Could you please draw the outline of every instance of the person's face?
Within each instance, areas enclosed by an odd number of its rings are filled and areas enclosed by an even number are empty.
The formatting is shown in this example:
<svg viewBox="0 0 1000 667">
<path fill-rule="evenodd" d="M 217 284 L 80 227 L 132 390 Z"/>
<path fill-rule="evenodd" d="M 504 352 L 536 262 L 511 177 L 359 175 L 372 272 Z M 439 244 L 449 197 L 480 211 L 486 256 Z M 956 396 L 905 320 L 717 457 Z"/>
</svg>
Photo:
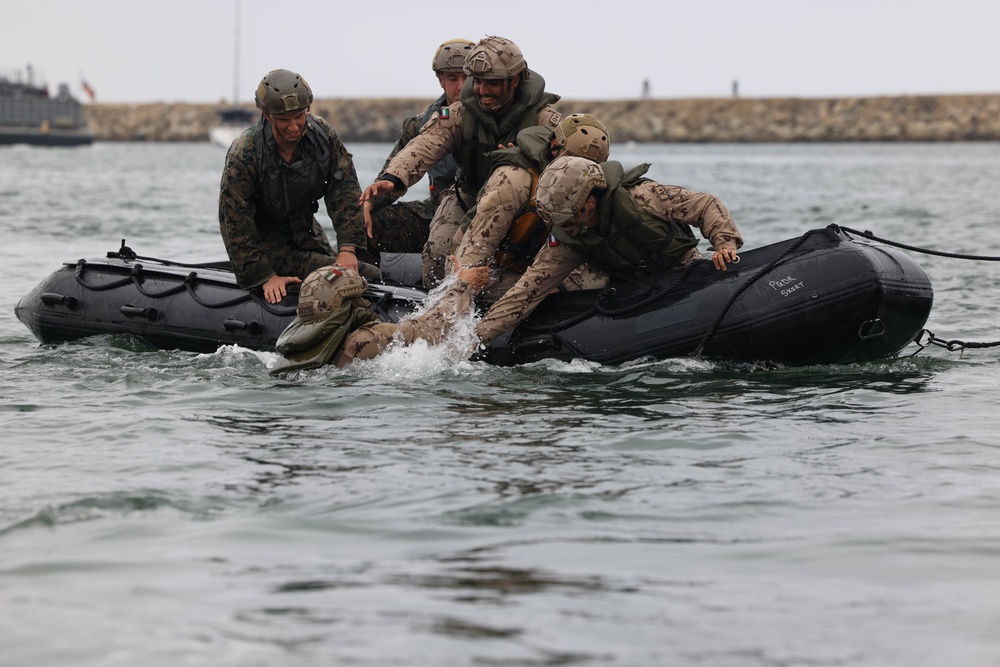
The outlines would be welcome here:
<svg viewBox="0 0 1000 667">
<path fill-rule="evenodd" d="M 300 141 L 305 130 L 308 108 L 293 112 L 281 113 L 267 114 L 268 120 L 271 122 L 275 138 L 290 144 L 295 144 Z"/>
<path fill-rule="evenodd" d="M 440 84 L 446 95 L 448 106 L 458 101 L 467 76 L 461 72 L 445 72 L 438 75 Z"/>
<path fill-rule="evenodd" d="M 473 84 L 473 90 L 482 109 L 492 114 L 497 114 L 504 110 L 514 98 L 516 90 L 520 81 L 519 77 L 507 79 L 485 79 L 474 77 Z"/>
</svg>

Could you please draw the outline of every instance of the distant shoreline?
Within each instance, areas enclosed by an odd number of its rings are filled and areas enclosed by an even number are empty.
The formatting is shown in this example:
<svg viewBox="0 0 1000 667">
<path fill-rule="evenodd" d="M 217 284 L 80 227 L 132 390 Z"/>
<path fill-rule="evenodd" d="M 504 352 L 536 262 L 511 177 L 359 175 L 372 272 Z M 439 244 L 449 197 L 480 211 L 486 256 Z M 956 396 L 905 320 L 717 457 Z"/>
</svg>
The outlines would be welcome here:
<svg viewBox="0 0 1000 667">
<path fill-rule="evenodd" d="M 1000 94 L 973 95 L 925 95 L 839 98 L 755 98 L 643 99 L 600 101 L 561 100 L 556 106 L 562 113 L 591 112 L 607 125 L 614 142 L 658 143 L 882 142 L 1000 141 Z M 110 104 L 91 103 L 82 108 L 97 141 L 207 142 L 209 129 L 217 124 L 217 112 L 227 105 L 175 103 Z M 345 142 L 395 142 L 403 117 L 422 112 L 433 99 L 395 98 L 391 99 L 317 99 L 312 112 L 327 119 Z M 253 104 L 239 105 L 252 110 Z"/>
</svg>

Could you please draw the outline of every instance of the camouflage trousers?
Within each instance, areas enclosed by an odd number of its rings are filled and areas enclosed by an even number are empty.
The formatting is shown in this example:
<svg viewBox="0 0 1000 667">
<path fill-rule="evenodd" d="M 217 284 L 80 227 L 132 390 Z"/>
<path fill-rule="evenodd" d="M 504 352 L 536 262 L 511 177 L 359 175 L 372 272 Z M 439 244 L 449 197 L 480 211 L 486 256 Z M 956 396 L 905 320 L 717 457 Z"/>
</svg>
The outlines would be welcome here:
<svg viewBox="0 0 1000 667">
<path fill-rule="evenodd" d="M 436 286 L 446 275 L 447 257 L 453 250 L 455 238 L 466 212 L 459 202 L 455 186 L 441 193 L 441 201 L 430 224 L 429 232 L 422 251 L 423 269 L 423 283 L 425 288 L 430 289 Z"/>
<path fill-rule="evenodd" d="M 296 249 L 290 251 L 279 257 L 268 257 L 277 276 L 294 276 L 304 279 L 312 272 L 335 263 L 336 259 L 332 251 L 328 254 L 312 251 L 300 250 Z"/>
<path fill-rule="evenodd" d="M 358 360 L 366 360 L 374 358 L 390 347 L 393 343 L 406 346 L 412 344 L 417 340 L 424 340 L 430 345 L 435 345 L 441 342 L 452 329 L 457 318 L 470 310 L 473 305 L 473 297 L 466 284 L 461 283 L 444 293 L 436 303 L 419 315 L 405 317 L 397 323 L 377 322 L 370 322 L 349 333 L 335 358 L 334 362 L 339 368 Z"/>
</svg>

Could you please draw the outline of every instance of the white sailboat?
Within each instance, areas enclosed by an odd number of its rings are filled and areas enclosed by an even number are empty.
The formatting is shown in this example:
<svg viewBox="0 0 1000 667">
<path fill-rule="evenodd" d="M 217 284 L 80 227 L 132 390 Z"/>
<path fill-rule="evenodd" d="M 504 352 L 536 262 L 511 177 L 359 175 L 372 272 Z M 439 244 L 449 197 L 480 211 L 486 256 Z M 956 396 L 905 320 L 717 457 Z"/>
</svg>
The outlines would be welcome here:
<svg viewBox="0 0 1000 667">
<path fill-rule="evenodd" d="M 236 0 L 235 19 L 234 54 L 234 67 L 233 106 L 219 111 L 220 124 L 209 129 L 209 140 L 214 144 L 228 149 L 239 134 L 256 122 L 257 114 L 253 111 L 238 106 L 239 90 L 240 34 L 240 0 Z"/>
</svg>

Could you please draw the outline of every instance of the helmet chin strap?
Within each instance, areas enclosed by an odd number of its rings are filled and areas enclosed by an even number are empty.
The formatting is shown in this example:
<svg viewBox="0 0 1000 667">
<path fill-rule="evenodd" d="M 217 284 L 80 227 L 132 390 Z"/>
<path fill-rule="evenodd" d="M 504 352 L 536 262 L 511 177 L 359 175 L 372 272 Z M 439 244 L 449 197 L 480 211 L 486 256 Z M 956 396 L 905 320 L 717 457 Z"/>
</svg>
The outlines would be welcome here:
<svg viewBox="0 0 1000 667">
<path fill-rule="evenodd" d="M 500 111 L 512 101 L 516 91 L 512 90 L 512 79 L 505 79 L 503 84 L 504 88 L 504 92 L 503 97 L 490 107 L 487 111 L 494 114 Z"/>
</svg>

